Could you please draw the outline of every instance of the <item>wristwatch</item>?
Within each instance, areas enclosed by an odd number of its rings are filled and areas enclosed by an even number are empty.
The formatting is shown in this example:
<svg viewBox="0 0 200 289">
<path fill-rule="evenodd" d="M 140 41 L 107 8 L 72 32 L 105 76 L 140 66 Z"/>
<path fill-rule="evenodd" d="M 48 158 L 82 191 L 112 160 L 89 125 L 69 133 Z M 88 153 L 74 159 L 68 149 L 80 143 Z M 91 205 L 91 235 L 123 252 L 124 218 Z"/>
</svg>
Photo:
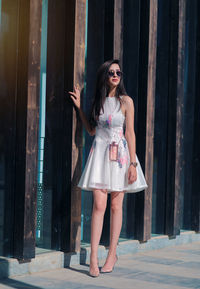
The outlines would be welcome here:
<svg viewBox="0 0 200 289">
<path fill-rule="evenodd" d="M 137 162 L 132 162 L 131 161 L 130 166 L 132 165 L 136 168 L 138 164 Z"/>
</svg>

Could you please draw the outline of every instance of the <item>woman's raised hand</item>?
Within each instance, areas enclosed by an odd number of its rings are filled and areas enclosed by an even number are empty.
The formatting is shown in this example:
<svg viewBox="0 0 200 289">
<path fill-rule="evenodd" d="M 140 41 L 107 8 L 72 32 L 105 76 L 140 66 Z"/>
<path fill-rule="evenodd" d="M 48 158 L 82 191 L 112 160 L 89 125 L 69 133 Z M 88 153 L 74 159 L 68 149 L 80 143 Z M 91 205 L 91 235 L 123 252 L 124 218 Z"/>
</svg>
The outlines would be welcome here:
<svg viewBox="0 0 200 289">
<path fill-rule="evenodd" d="M 80 95 L 80 91 L 78 87 L 79 86 L 75 86 L 74 84 L 74 90 L 73 92 L 69 91 L 70 96 L 73 101 L 75 106 L 79 109 L 80 109 L 81 105 Z"/>
</svg>

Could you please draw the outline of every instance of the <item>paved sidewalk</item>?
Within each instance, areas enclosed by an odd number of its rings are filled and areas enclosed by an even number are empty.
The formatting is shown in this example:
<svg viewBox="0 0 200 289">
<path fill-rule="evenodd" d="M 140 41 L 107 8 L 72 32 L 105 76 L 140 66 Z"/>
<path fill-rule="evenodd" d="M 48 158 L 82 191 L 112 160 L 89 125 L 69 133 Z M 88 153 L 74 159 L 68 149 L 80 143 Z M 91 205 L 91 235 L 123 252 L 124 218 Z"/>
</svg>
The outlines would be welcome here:
<svg viewBox="0 0 200 289">
<path fill-rule="evenodd" d="M 98 289 L 105 288 L 134 289 L 177 289 L 196 288 L 200 289 L 200 242 L 194 243 L 145 252 L 124 256 L 120 256 L 115 268 L 111 274 L 102 274 L 97 278 L 88 277 L 88 265 L 83 265 L 73 266 L 72 268 L 60 269 L 52 271 L 37 273 L 30 275 L 14 277 L 9 279 L 0 280 L 0 288 L 12 288 L 41 289 L 45 288 L 60 289 L 73 289 L 77 288 Z M 99 264 L 102 266 L 103 262 Z"/>
</svg>

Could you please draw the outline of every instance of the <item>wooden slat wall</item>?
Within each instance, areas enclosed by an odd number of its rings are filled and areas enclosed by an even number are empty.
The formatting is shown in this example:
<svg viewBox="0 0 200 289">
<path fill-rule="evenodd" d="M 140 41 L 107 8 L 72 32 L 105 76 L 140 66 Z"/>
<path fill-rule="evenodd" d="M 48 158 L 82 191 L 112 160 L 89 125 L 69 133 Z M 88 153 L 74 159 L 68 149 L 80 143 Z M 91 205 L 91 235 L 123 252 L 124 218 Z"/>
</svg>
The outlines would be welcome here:
<svg viewBox="0 0 200 289">
<path fill-rule="evenodd" d="M 35 254 L 36 205 L 37 179 L 37 162 L 38 140 L 38 133 L 39 97 L 40 71 L 41 20 L 41 14 L 42 10 L 41 1 L 32 0 L 28 1 L 21 0 L 19 14 L 19 47 L 18 70 L 18 77 L 17 82 L 18 86 L 17 95 L 17 149 L 16 174 L 16 192 L 14 246 L 14 256 L 21 259 L 33 258 Z"/>
<path fill-rule="evenodd" d="M 183 56 L 181 52 L 184 51 L 185 11 L 185 0 L 175 2 L 171 0 L 170 33 L 170 54 L 169 77 L 169 112 L 168 119 L 169 123 L 168 134 L 168 164 L 166 210 L 166 226 L 165 231 L 168 235 L 173 236 L 179 233 L 180 225 L 180 199 L 182 172 L 182 146 L 183 142 L 182 137 L 183 122 L 182 118 L 183 114 L 183 84 L 184 62 Z M 146 135 L 139 137 L 140 142 L 145 139 L 147 143 L 139 149 L 139 153 L 146 157 L 140 161 L 145 165 L 146 178 L 149 186 L 145 193 L 141 193 L 136 199 L 137 206 L 136 219 L 137 224 L 136 235 L 140 241 L 146 241 L 151 237 L 152 199 L 153 173 L 153 149 L 154 127 L 156 62 L 157 32 L 157 16 L 158 2 L 155 0 L 150 1 L 149 9 L 145 11 L 149 7 L 143 3 L 142 14 L 143 20 L 141 34 L 141 44 L 142 50 L 140 53 L 141 60 L 140 75 L 143 88 L 139 88 L 143 97 L 140 101 L 140 105 L 139 114 L 144 113 L 143 117 L 140 116 L 141 126 L 146 122 Z M 104 42 L 104 56 L 105 60 L 111 58 L 112 54 L 111 47 L 113 47 L 113 51 L 114 56 L 121 57 L 123 42 L 122 34 L 123 20 L 122 13 L 123 1 L 105 3 L 105 14 L 104 29 L 105 33 Z M 80 217 L 81 213 L 80 200 L 80 193 L 75 186 L 80 176 L 80 171 L 77 170 L 72 183 L 72 193 L 74 189 L 76 194 L 71 193 L 74 199 L 71 199 L 72 208 L 71 215 L 71 250 L 77 251 L 80 247 Z M 105 244 L 109 239 L 109 214 L 107 210 L 105 217 L 105 221 L 103 233 L 101 241 Z M 72 165 L 72 172 L 75 170 L 78 158 L 77 144 L 81 139 L 81 135 L 77 136 L 78 142 L 73 146 Z M 112 21 L 112 13 L 114 13 L 113 28 L 113 46 L 112 45 L 112 37 L 110 37 L 110 42 L 107 42 L 109 33 L 112 29 L 110 26 Z M 77 121 L 75 112 L 73 112 L 73 127 L 79 126 L 79 120 Z M 73 129 L 73 140 L 75 137 L 75 129 Z M 76 67 L 75 69 L 74 80 L 76 81 Z M 149 36 L 147 37 L 143 34 L 143 30 Z M 147 18 L 144 13 L 149 13 Z M 176 165 L 174 162 L 176 156 Z M 176 127 L 176 132 L 173 128 Z M 106 29 L 107 25 L 109 29 Z"/>
<path fill-rule="evenodd" d="M 14 246 L 14 257 L 26 259 L 35 257 L 35 237 L 37 162 L 37 134 L 38 128 L 40 55 L 41 1 L 37 0 L 20 0 L 19 20 L 19 46 L 17 90 L 16 169 L 16 192 Z M 148 189 L 135 196 L 136 211 L 135 218 L 135 237 L 141 241 L 146 241 L 151 237 L 152 209 L 153 168 L 154 158 L 154 121 L 157 41 L 157 20 L 158 0 L 146 0 L 140 3 L 140 24 L 138 28 L 140 32 L 139 55 L 137 104 L 136 108 L 138 116 L 137 122 L 138 138 L 137 143 L 140 144 L 137 151 L 147 179 Z M 170 34 L 169 56 L 168 133 L 166 207 L 165 233 L 172 237 L 180 233 L 180 216 L 181 212 L 180 203 L 183 157 L 183 100 L 184 94 L 185 8 L 186 0 L 170 0 L 169 36 Z M 59 160 L 61 183 L 57 188 L 59 197 L 54 196 L 56 203 L 52 216 L 58 217 L 53 224 L 58 225 L 59 233 L 52 237 L 53 244 L 63 251 L 79 251 L 81 238 L 81 190 L 76 187 L 81 175 L 82 161 L 82 127 L 79 117 L 70 100 L 65 102 L 62 98 L 58 105 L 59 111 L 62 115 L 59 125 L 62 130 L 63 143 L 61 147 L 63 160 Z M 65 35 L 65 39 L 60 42 L 66 50 L 66 54 L 62 49 L 63 66 L 59 67 L 57 72 L 62 71 L 62 86 L 59 82 L 59 94 L 62 95 L 62 89 L 71 90 L 74 84 L 78 84 L 82 89 L 84 84 L 85 62 L 85 36 L 86 14 L 86 0 L 71 0 L 67 2 L 60 1 L 61 5 L 65 11 L 65 27 L 59 37 Z M 123 59 L 123 48 L 124 0 L 104 1 L 104 23 L 98 20 L 103 27 L 103 44 L 96 57 L 100 55 L 106 60 L 115 57 Z M 193 161 L 193 195 L 192 226 L 195 231 L 200 231 L 199 179 L 198 175 L 200 159 L 199 150 L 199 106 L 199 65 L 197 65 L 196 78 L 196 93 L 194 134 Z M 105 218 L 106 225 L 104 228 L 102 241 L 105 245 L 109 240 L 109 229 L 110 215 L 108 209 Z M 197 63 L 199 63 L 199 48 L 200 36 L 197 32 Z M 198 16 L 200 10 L 198 4 Z"/>
</svg>

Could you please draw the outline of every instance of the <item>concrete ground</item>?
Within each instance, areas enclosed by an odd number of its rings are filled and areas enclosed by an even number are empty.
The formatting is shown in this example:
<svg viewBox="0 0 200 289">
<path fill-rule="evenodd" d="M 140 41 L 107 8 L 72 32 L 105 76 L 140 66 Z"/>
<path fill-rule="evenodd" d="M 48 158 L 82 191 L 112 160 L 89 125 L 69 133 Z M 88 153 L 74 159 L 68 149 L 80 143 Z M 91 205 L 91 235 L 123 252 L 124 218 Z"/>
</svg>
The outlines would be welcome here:
<svg viewBox="0 0 200 289">
<path fill-rule="evenodd" d="M 0 289 L 12 288 L 41 289 L 45 288 L 60 289 L 73 289 L 77 288 L 98 289 L 102 288 L 139 289 L 177 289 L 196 288 L 200 289 L 200 242 L 166 248 L 139 253 L 120 256 L 112 273 L 108 274 L 102 274 L 97 278 L 93 278 L 88 275 L 88 264 L 75 266 L 68 268 L 22 276 L 14 277 L 13 278 L 0 280 Z M 99 264 L 103 266 L 103 261 Z"/>
</svg>

